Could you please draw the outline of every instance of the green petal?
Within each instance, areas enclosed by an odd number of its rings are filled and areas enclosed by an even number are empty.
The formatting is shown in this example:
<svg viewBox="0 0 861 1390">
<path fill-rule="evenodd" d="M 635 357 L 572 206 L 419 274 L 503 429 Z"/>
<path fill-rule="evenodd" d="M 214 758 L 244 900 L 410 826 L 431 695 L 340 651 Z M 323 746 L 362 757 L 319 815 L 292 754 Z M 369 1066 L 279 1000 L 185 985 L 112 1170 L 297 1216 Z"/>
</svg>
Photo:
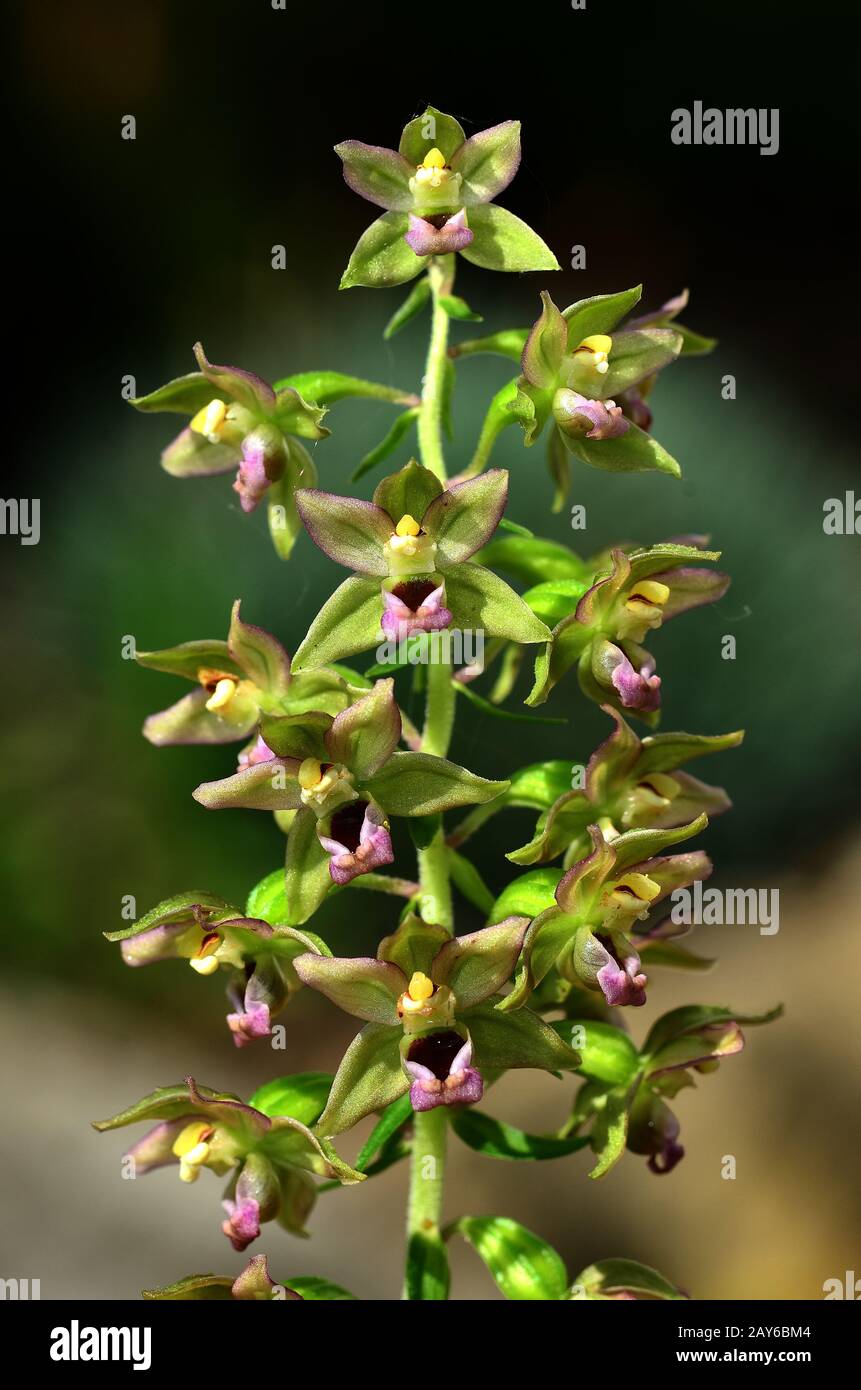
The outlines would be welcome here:
<svg viewBox="0 0 861 1390">
<path fill-rule="evenodd" d="M 484 204 L 471 207 L 468 214 L 469 226 L 474 234 L 472 242 L 460 253 L 467 260 L 485 269 L 513 272 L 552 270 L 560 270 L 557 259 L 538 234 L 514 214 L 494 204 Z"/>
</svg>

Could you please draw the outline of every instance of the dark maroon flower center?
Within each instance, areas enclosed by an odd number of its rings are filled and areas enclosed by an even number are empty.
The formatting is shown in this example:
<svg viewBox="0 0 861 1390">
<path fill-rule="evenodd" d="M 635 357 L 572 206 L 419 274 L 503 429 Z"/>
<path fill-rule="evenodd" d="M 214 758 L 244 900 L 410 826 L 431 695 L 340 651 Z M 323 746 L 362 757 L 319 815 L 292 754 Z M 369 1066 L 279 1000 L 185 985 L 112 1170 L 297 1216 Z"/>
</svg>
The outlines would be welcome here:
<svg viewBox="0 0 861 1390">
<path fill-rule="evenodd" d="M 465 1039 L 451 1029 L 422 1036 L 414 1040 L 408 1051 L 408 1060 L 429 1069 L 442 1082 L 449 1076 L 452 1063 L 464 1044 Z"/>
<path fill-rule="evenodd" d="M 403 581 L 396 585 L 392 590 L 393 594 L 415 614 L 429 596 L 438 586 L 428 579 L 417 578 Z"/>
<path fill-rule="evenodd" d="M 331 838 L 344 845 L 350 853 L 355 853 L 360 844 L 360 836 L 366 810 L 368 803 L 361 800 L 355 800 L 336 810 L 332 817 L 330 830 Z"/>
</svg>

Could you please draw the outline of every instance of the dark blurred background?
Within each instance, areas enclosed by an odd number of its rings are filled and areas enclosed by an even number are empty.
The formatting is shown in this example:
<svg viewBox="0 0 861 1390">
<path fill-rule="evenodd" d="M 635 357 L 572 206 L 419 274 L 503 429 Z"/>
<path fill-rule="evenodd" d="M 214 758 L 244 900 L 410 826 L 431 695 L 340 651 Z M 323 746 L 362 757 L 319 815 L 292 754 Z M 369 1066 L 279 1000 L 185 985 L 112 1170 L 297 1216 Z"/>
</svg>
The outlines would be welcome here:
<svg viewBox="0 0 861 1390">
<path fill-rule="evenodd" d="M 707 832 L 721 884 L 781 888 L 781 933 L 769 938 L 743 927 L 703 931 L 701 949 L 725 962 L 712 976 L 658 978 L 636 1036 L 656 1012 L 695 997 L 752 1010 L 785 998 L 790 1012 L 679 1107 L 691 1155 L 670 1179 L 656 1180 L 631 1156 L 595 1190 L 577 1158 L 534 1172 L 458 1153 L 449 1210 L 508 1211 L 556 1243 L 575 1270 L 609 1253 L 656 1262 L 699 1297 L 819 1297 L 823 1280 L 858 1266 L 859 1193 L 835 1155 L 858 1143 L 857 1025 L 844 981 L 858 965 L 858 537 L 823 535 L 823 502 L 855 486 L 857 441 L 851 355 L 856 342 L 850 173 L 858 131 L 842 4 L 589 4 L 580 12 L 562 0 L 514 9 L 467 3 L 433 14 L 401 5 L 274 9 L 268 1 L 75 0 L 65 6 L 13 5 L 8 22 L 13 255 L 6 262 L 15 359 L 8 387 L 20 423 L 5 494 L 41 497 L 41 544 L 2 538 L 7 640 L 2 760 L 8 790 L 4 853 L 6 1079 L 15 1115 L 0 1137 L 7 1171 L 1 1275 L 42 1277 L 43 1296 L 125 1296 L 198 1267 L 240 1268 L 218 1231 L 216 1183 L 181 1192 L 170 1172 L 131 1190 L 118 1177 L 122 1138 L 95 1138 L 86 1122 L 192 1070 L 205 1083 L 246 1093 L 281 1070 L 335 1066 L 352 1025 L 317 999 L 301 998 L 290 1012 L 288 1054 L 230 1046 L 217 988 L 176 965 L 129 972 L 99 934 L 118 926 L 122 895 L 135 894 L 139 912 L 183 887 L 207 887 L 235 901 L 280 861 L 282 836 L 262 813 L 207 814 L 189 799 L 192 787 L 232 766 L 232 749 L 153 749 L 138 736 L 143 717 L 183 694 L 180 684 L 121 659 L 125 635 L 146 649 L 225 633 L 232 600 L 294 650 L 320 602 L 342 576 L 304 537 L 286 566 L 273 556 L 262 515 L 242 516 L 227 477 L 179 483 L 157 465 L 176 418 L 136 416 L 120 396 L 125 374 L 144 392 L 193 367 L 191 344 L 271 378 L 324 365 L 414 389 L 422 373 L 425 319 L 385 344 L 380 331 L 406 291 L 337 291 L 340 270 L 375 210 L 346 190 L 331 145 L 346 137 L 395 146 L 403 123 L 430 102 L 459 116 L 468 134 L 514 115 L 523 119 L 524 164 L 501 202 L 536 227 L 568 268 L 572 245 L 586 246 L 587 269 L 550 276 L 496 277 L 461 263 L 457 287 L 486 322 L 454 328 L 456 338 L 533 321 L 543 287 L 561 304 L 644 280 L 644 308 L 690 286 L 686 323 L 721 340 L 714 356 L 676 365 L 655 392 L 655 433 L 682 462 L 684 480 L 575 471 L 571 501 L 587 506 L 586 537 L 552 514 L 543 445 L 524 453 L 518 430 L 503 434 L 494 462 L 511 469 L 511 517 L 589 553 L 622 536 L 647 543 L 682 531 L 710 531 L 734 585 L 720 605 L 681 618 L 653 641 L 665 689 L 664 726 L 710 733 L 746 726 L 746 744 L 700 770 L 730 788 L 736 809 Z M 323 1199 L 306 1248 L 279 1234 L 264 1242 L 277 1273 L 325 1273 L 378 1298 L 396 1294 L 404 1173 L 400 1168 L 364 1188 Z M 606 727 L 567 681 L 548 708 L 570 724 L 551 728 L 490 721 L 462 704 L 455 757 L 495 777 L 542 756 L 585 760 Z M 698 100 L 706 106 L 780 108 L 780 150 L 672 145 L 669 114 Z M 391 407 L 349 401 L 334 408 L 315 456 L 323 485 L 338 491 L 392 421 Z M 394 923 L 396 907 L 375 895 L 349 893 L 326 905 L 318 924 L 337 952 L 362 954 Z M 474 359 L 459 368 L 452 472 L 466 463 L 490 394 L 512 374 L 502 359 Z M 567 1095 L 531 1078 L 508 1080 L 493 1111 L 536 1129 L 557 1122 Z M 512 876 L 502 853 L 525 839 L 531 823 L 522 811 L 494 821 L 474 843 L 476 860 L 495 892 Z M 486 1281 L 466 1255 L 456 1293 L 483 1297 Z M 741 1155 L 736 1183 L 719 1180 L 721 1155 Z M 722 635 L 736 636 L 737 660 L 720 659 Z M 379 1233 L 372 1262 L 363 1242 L 371 1218 Z M 737 377 L 737 400 L 721 399 L 724 374 Z M 286 246 L 286 270 L 271 269 L 272 245 Z M 126 114 L 136 117 L 137 139 L 120 139 Z M 480 924 L 467 907 L 460 930 Z"/>
</svg>

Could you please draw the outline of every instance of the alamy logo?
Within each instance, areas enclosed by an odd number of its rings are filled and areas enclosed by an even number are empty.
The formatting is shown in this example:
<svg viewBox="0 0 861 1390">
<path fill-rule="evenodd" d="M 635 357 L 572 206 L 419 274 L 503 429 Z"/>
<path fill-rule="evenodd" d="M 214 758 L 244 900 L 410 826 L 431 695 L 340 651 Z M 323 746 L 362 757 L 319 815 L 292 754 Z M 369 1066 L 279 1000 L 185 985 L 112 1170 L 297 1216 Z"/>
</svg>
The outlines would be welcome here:
<svg viewBox="0 0 861 1390">
<path fill-rule="evenodd" d="M 677 107 L 671 114 L 671 141 L 677 145 L 759 145 L 760 155 L 775 155 L 779 148 L 779 108 L 726 109 L 704 108 L 702 101 L 694 101 L 693 110 Z"/>
<path fill-rule="evenodd" d="M 22 545 L 37 545 L 40 539 L 40 499 L 0 499 L 0 535 L 18 536 Z"/>
<path fill-rule="evenodd" d="M 0 1278 L 0 1300 L 19 1301 L 41 1300 L 40 1286 L 40 1279 L 34 1279 Z"/>
<path fill-rule="evenodd" d="M 392 638 L 381 643 L 376 650 L 375 655 L 377 663 L 403 665 L 427 665 L 448 664 L 457 667 L 483 668 L 484 654 L 484 630 L 444 629 L 430 632 L 418 632 L 399 639 Z"/>
<path fill-rule="evenodd" d="M 80 1326 L 78 1319 L 73 1319 L 69 1327 L 55 1327 L 51 1333 L 50 1358 L 55 1361 L 132 1361 L 134 1371 L 150 1369 L 151 1364 L 151 1328 L 106 1327 Z"/>
<path fill-rule="evenodd" d="M 671 895 L 672 908 L 670 918 L 675 925 L 757 925 L 761 935 L 773 935 L 779 931 L 779 889 L 733 889 L 703 888 L 702 882 L 696 881 L 692 889 L 684 888 L 674 890 Z"/>
</svg>

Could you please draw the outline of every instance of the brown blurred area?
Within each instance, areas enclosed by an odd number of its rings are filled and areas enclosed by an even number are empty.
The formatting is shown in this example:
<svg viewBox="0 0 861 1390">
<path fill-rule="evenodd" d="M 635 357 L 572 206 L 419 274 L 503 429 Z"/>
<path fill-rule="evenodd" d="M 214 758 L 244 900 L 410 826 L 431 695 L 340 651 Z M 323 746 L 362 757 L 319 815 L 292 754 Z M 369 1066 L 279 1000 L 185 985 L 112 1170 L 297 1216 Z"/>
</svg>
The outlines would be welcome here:
<svg viewBox="0 0 861 1390">
<path fill-rule="evenodd" d="M 500 1212 L 518 1219 L 559 1248 L 572 1276 L 594 1260 L 620 1254 L 653 1264 L 697 1299 L 818 1299 L 825 1280 L 861 1267 L 861 1208 L 856 1159 L 861 1131 L 861 1043 L 851 963 L 857 950 L 861 840 L 842 845 L 816 877 L 786 874 L 752 886 L 780 889 L 780 930 L 763 937 L 755 926 L 694 928 L 699 953 L 722 957 L 712 974 L 696 977 L 654 970 L 649 1003 L 633 1020 L 632 1033 L 640 1040 L 656 1013 L 695 998 L 752 1012 L 783 1000 L 787 1016 L 765 1028 L 748 1028 L 746 1048 L 676 1100 L 687 1156 L 670 1175 L 654 1177 L 642 1159 L 628 1153 L 604 1181 L 590 1183 L 588 1153 L 546 1163 L 510 1163 L 480 1157 L 451 1137 L 446 1216 Z M 190 1190 L 169 1167 L 132 1182 L 122 1178 L 121 1158 L 132 1130 L 97 1136 L 85 1122 L 112 1113 L 157 1084 L 177 1082 L 179 1066 L 203 1082 L 247 1094 L 249 1071 L 258 1082 L 287 1070 L 334 1069 L 353 1030 L 350 1020 L 305 991 L 288 1012 L 288 1051 L 236 1052 L 225 1029 L 184 1030 L 176 1019 L 153 1034 L 148 1013 L 34 984 L 1 998 L 0 1047 L 8 1067 L 6 1103 L 16 1120 L 0 1132 L 3 1171 L 15 1177 L 3 1219 L 3 1270 L 42 1281 L 42 1298 L 126 1298 L 194 1271 L 237 1272 L 243 1263 L 219 1232 L 221 1182 L 208 1173 Z M 323 1194 L 310 1220 L 310 1242 L 268 1225 L 258 1243 L 277 1279 L 309 1273 L 330 1278 L 369 1300 L 399 1297 L 406 1162 L 365 1184 Z M 488 1094 L 483 1108 L 532 1132 L 553 1129 L 566 1115 L 573 1083 L 527 1072 L 511 1073 Z M 497 1298 L 496 1288 L 471 1250 L 452 1247 L 454 1299 Z M 354 1157 L 370 1121 L 343 1140 L 344 1156 Z M 728 1155 L 737 1161 L 734 1181 L 720 1176 Z"/>
</svg>

